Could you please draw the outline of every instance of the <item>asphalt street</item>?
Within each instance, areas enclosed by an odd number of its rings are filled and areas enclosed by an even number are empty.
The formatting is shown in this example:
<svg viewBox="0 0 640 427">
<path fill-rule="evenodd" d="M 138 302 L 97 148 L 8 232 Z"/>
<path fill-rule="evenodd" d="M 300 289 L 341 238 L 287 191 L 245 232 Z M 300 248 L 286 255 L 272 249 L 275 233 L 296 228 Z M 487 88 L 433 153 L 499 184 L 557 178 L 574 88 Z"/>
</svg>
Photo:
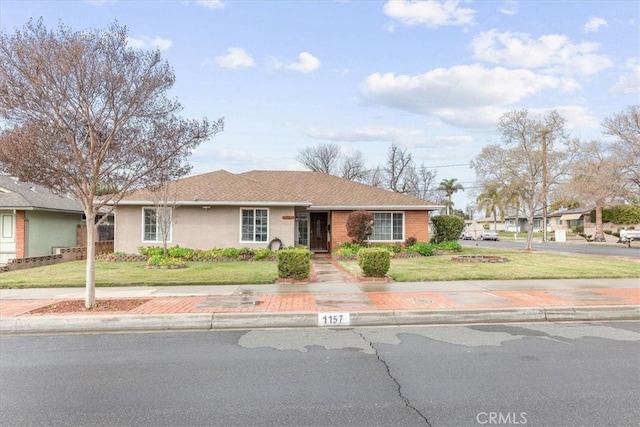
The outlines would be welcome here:
<svg viewBox="0 0 640 427">
<path fill-rule="evenodd" d="M 14 336 L 0 336 L 0 426 L 47 425 L 117 426 L 257 425 L 444 426 L 513 425 L 547 426 L 636 425 L 640 416 L 640 322 L 562 323 L 411 327 L 279 329 L 196 332 Z"/>
</svg>

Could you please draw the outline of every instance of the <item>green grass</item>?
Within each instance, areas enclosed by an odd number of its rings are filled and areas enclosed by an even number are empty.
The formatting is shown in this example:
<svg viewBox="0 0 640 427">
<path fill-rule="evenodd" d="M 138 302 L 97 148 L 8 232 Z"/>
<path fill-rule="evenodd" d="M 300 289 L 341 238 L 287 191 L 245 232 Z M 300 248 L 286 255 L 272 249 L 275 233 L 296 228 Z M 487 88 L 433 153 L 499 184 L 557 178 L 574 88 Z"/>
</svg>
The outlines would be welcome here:
<svg viewBox="0 0 640 427">
<path fill-rule="evenodd" d="M 131 286 L 205 285 L 242 284 L 255 284 L 274 283 L 277 278 L 277 263 L 273 261 L 247 262 L 187 262 L 188 268 L 171 270 L 149 269 L 144 268 L 145 262 L 116 262 L 96 261 L 96 287 Z M 75 261 L 50 266 L 21 270 L 0 274 L 0 288 L 35 288 L 58 287 L 85 287 L 85 261 Z"/>
<path fill-rule="evenodd" d="M 406 282 L 460 280 L 499 280 L 544 279 L 593 278 L 640 278 L 640 262 L 622 258 L 573 255 L 519 251 L 502 251 L 471 248 L 463 250 L 459 255 L 496 255 L 508 258 L 507 263 L 489 263 L 451 262 L 452 255 L 443 255 L 427 257 L 392 259 L 389 274 L 395 281 Z M 342 265 L 353 275 L 362 275 L 356 261 L 341 261 Z"/>
<path fill-rule="evenodd" d="M 640 261 L 628 259 L 538 252 L 511 251 L 477 248 L 465 248 L 461 255 L 499 255 L 509 259 L 508 263 L 460 263 L 451 261 L 452 255 L 442 255 L 429 257 L 392 259 L 389 274 L 398 282 L 462 280 L 492 280 L 584 278 L 640 278 Z M 277 278 L 277 263 L 273 261 L 247 262 L 189 262 L 187 269 L 163 270 L 144 269 L 144 262 L 115 262 L 97 261 L 96 266 L 96 287 L 126 286 L 206 285 L 274 283 Z M 9 272 L 0 274 L 0 288 L 85 287 L 85 261 L 76 261 L 56 265 Z M 342 265 L 354 275 L 360 275 L 361 271 L 356 261 L 341 261 Z"/>
</svg>

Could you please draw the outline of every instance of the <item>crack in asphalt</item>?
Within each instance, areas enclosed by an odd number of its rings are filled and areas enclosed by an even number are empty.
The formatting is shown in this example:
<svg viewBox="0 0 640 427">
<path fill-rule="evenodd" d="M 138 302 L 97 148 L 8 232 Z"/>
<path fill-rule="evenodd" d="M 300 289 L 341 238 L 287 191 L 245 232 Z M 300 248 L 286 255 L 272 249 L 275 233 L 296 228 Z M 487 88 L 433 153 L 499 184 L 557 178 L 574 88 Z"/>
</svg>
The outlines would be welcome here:
<svg viewBox="0 0 640 427">
<path fill-rule="evenodd" d="M 403 395 L 402 391 L 402 387 L 399 381 L 391 374 L 390 367 L 384 359 L 379 354 L 378 350 L 370 340 L 365 337 L 363 333 L 357 332 L 352 329 L 352 332 L 359 336 L 363 341 L 367 343 L 369 347 L 373 350 L 376 357 L 384 366 L 387 374 L 396 385 L 398 391 L 398 395 L 406 407 L 412 410 L 417 413 L 420 418 L 423 419 L 427 426 L 432 427 L 426 416 L 419 411 L 416 407 L 412 405 L 409 399 Z"/>
</svg>

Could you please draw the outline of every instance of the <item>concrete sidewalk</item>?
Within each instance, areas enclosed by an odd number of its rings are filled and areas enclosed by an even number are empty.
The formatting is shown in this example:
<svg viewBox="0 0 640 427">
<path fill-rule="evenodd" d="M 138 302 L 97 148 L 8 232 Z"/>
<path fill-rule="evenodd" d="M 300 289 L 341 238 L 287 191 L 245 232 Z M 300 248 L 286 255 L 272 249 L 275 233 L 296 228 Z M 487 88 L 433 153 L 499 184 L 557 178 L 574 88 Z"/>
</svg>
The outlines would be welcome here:
<svg viewBox="0 0 640 427">
<path fill-rule="evenodd" d="M 33 314 L 32 311 L 66 300 L 84 300 L 84 288 L 28 289 L 0 289 L 0 334 L 101 331 L 162 330 L 201 330 L 242 328 L 305 327 L 505 322 L 640 319 L 640 278 L 626 279 L 579 279 L 557 280 L 461 281 L 405 283 L 334 281 L 298 284 L 154 287 L 96 288 L 97 301 L 115 299 L 134 299 L 138 304 L 128 311 L 93 311 L 58 314 Z"/>
</svg>

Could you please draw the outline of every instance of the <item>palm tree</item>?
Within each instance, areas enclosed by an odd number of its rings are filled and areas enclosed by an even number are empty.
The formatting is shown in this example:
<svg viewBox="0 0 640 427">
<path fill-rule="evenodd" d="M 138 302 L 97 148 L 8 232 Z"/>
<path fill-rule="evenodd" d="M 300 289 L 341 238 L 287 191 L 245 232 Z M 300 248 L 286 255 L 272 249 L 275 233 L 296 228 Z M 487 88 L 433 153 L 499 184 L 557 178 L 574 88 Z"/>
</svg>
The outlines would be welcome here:
<svg viewBox="0 0 640 427">
<path fill-rule="evenodd" d="M 446 203 L 447 211 L 447 215 L 449 215 L 453 204 L 451 198 L 453 194 L 460 190 L 464 191 L 462 184 L 455 182 L 457 181 L 456 177 L 451 179 L 443 179 L 440 183 L 437 189 L 439 191 L 443 191 L 447 198 L 447 205 Z"/>
<path fill-rule="evenodd" d="M 485 186 L 484 190 L 476 199 L 478 209 L 484 209 L 486 217 L 492 215 L 494 222 L 494 230 L 497 231 L 497 215 L 499 211 L 501 218 L 504 216 L 504 205 L 498 186 L 494 184 Z"/>
</svg>

